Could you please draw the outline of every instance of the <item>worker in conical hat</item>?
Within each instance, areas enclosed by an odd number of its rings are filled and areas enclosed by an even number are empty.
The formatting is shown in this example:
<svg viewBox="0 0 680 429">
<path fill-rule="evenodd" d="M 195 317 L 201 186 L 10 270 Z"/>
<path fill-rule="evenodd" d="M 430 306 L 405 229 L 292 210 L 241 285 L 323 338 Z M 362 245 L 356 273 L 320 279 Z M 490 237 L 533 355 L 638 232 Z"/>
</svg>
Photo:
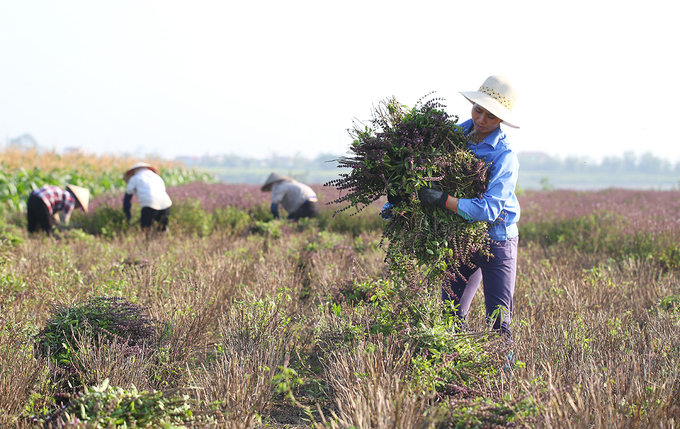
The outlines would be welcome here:
<svg viewBox="0 0 680 429">
<path fill-rule="evenodd" d="M 31 192 L 27 202 L 27 212 L 28 230 L 30 234 L 40 230 L 44 231 L 47 235 L 51 235 L 54 227 L 59 224 L 66 226 L 69 224 L 71 215 L 76 208 L 80 208 L 86 212 L 88 211 L 89 199 L 90 194 L 89 190 L 83 187 L 69 184 L 65 189 L 54 185 L 46 185 Z"/>
<path fill-rule="evenodd" d="M 170 209 L 172 202 L 166 191 L 165 183 L 159 174 L 158 168 L 146 162 L 138 162 L 129 168 L 124 174 L 123 178 L 127 184 L 126 191 L 123 202 L 123 208 L 127 221 L 130 222 L 131 218 L 132 197 L 136 194 L 141 206 L 141 213 L 140 224 L 143 229 L 150 229 L 155 222 L 157 231 L 166 231 L 169 220 Z"/>
<path fill-rule="evenodd" d="M 273 171 L 267 179 L 261 189 L 264 192 L 272 191 L 272 197 L 270 209 L 275 218 L 279 218 L 279 205 L 282 205 L 288 214 L 287 218 L 293 220 L 297 220 L 304 217 L 311 218 L 318 216 L 319 212 L 318 199 L 316 194 L 310 187 L 287 176 L 274 172 Z"/>
</svg>

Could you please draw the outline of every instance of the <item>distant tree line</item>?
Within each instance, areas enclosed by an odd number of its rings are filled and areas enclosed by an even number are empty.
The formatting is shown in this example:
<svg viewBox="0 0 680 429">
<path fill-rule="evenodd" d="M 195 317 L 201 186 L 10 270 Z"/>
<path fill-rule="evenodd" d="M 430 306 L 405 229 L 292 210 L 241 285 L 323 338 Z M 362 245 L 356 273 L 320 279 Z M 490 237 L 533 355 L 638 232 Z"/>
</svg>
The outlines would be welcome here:
<svg viewBox="0 0 680 429">
<path fill-rule="evenodd" d="M 619 156 L 607 156 L 598 162 L 587 156 L 568 156 L 564 158 L 553 157 L 541 152 L 522 152 L 518 154 L 522 171 L 545 171 L 587 173 L 604 173 L 621 174 L 630 173 L 653 174 L 669 174 L 680 173 L 680 163 L 674 163 L 667 159 L 658 157 L 649 152 L 638 156 L 632 152 L 626 152 Z M 263 168 L 275 170 L 335 170 L 338 164 L 336 160 L 344 155 L 325 153 L 310 159 L 298 154 L 291 156 L 282 156 L 273 154 L 265 158 L 243 157 L 235 154 L 221 155 L 207 155 L 195 157 L 179 157 L 175 159 L 188 166 L 207 167 L 228 167 L 241 169 L 258 168 Z"/>
<path fill-rule="evenodd" d="M 321 154 L 312 159 L 307 158 L 299 154 L 292 156 L 281 156 L 277 154 L 273 154 L 266 158 L 242 157 L 234 154 L 222 155 L 208 155 L 197 157 L 177 157 L 176 160 L 183 163 L 187 166 L 206 167 L 228 167 L 241 169 L 258 168 L 265 168 L 275 170 L 333 170 L 337 168 L 338 164 L 336 160 L 340 155 L 327 153 Z"/>
<path fill-rule="evenodd" d="M 552 157 L 542 153 L 523 152 L 518 154 L 521 171 L 546 171 L 584 173 L 600 173 L 623 174 L 637 173 L 644 174 L 669 174 L 680 173 L 680 163 L 674 163 L 667 159 L 658 157 L 650 152 L 637 156 L 634 152 L 626 152 L 621 156 L 607 156 L 598 162 L 587 156 L 568 156 L 564 158 Z"/>
</svg>

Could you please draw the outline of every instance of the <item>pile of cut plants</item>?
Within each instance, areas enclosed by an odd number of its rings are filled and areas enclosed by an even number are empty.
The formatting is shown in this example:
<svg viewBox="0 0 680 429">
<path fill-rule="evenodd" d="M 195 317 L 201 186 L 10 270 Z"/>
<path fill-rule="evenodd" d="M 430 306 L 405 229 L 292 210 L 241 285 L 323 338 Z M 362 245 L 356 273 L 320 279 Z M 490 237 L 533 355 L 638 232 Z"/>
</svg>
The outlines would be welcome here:
<svg viewBox="0 0 680 429">
<path fill-rule="evenodd" d="M 402 278 L 413 279 L 423 267 L 427 278 L 438 279 L 450 268 L 452 275 L 460 275 L 459 267 L 472 266 L 471 258 L 477 251 L 486 256 L 490 254 L 486 222 L 469 222 L 452 212 L 435 206 L 422 206 L 417 193 L 423 187 L 438 188 L 457 198 L 478 198 L 485 192 L 488 181 L 488 165 L 474 156 L 468 149 L 464 132 L 457 123 L 458 117 L 447 113 L 442 99 L 427 95 L 418 100 L 414 108 L 403 106 L 393 97 L 379 103 L 374 109 L 369 125 L 356 120 L 350 133 L 353 138 L 349 156 L 338 159 L 338 168 L 349 168 L 350 172 L 340 174 L 340 178 L 326 183 L 344 193 L 331 203 L 342 204 L 341 211 L 353 208 L 358 212 L 385 195 L 394 203 L 383 216 L 388 218 L 384 227 L 383 238 L 388 262 L 392 272 Z"/>
<path fill-rule="evenodd" d="M 133 383 L 139 383 L 144 378 L 134 363 L 138 361 L 153 361 L 164 340 L 159 334 L 165 330 L 161 323 L 147 314 L 148 309 L 121 298 L 97 296 L 79 303 L 69 305 L 61 303 L 54 304 L 52 313 L 45 325 L 33 338 L 36 355 L 49 365 L 51 376 L 51 384 L 55 392 L 51 401 L 46 394 L 39 414 L 30 416 L 30 420 L 38 427 L 65 427 L 82 425 L 86 427 L 156 427 L 173 424 L 182 424 L 193 420 L 187 397 L 179 389 L 149 390 L 138 391 Z M 132 386 L 128 389 L 112 386 L 111 381 Z"/>
</svg>

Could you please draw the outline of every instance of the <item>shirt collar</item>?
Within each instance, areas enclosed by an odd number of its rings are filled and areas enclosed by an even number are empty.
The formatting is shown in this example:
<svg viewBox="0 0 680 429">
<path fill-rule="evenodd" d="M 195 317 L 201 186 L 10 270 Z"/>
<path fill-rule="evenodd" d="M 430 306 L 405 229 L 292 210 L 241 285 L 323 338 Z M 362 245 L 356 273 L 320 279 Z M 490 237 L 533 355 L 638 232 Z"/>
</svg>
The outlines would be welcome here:
<svg viewBox="0 0 680 429">
<path fill-rule="evenodd" d="M 503 133 L 500 123 L 499 126 L 487 136 L 483 140 L 476 144 L 480 144 L 484 143 L 489 145 L 494 148 L 496 147 L 498 143 L 504 136 L 504 131 Z M 463 128 L 465 135 L 469 133 L 474 125 L 472 119 L 470 119 L 461 124 Z"/>
</svg>

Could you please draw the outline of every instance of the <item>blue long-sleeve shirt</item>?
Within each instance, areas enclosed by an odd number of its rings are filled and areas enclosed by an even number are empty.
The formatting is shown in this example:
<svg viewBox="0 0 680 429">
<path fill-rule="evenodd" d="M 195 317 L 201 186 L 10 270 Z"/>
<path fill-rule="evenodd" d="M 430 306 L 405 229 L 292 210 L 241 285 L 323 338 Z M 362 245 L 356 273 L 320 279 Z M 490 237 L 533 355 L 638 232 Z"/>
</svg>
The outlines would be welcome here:
<svg viewBox="0 0 680 429">
<path fill-rule="evenodd" d="M 520 218 L 520 206 L 515 191 L 519 173 L 519 162 L 516 154 L 510 146 L 506 135 L 499 126 L 480 142 L 475 144 L 469 143 L 468 147 L 476 157 L 490 163 L 490 181 L 482 198 L 459 199 L 458 210 L 468 215 L 471 220 L 489 222 L 489 235 L 492 240 L 503 241 L 519 235 L 517 224 Z M 466 135 L 470 132 L 473 125 L 472 118 L 460 124 Z"/>
</svg>

